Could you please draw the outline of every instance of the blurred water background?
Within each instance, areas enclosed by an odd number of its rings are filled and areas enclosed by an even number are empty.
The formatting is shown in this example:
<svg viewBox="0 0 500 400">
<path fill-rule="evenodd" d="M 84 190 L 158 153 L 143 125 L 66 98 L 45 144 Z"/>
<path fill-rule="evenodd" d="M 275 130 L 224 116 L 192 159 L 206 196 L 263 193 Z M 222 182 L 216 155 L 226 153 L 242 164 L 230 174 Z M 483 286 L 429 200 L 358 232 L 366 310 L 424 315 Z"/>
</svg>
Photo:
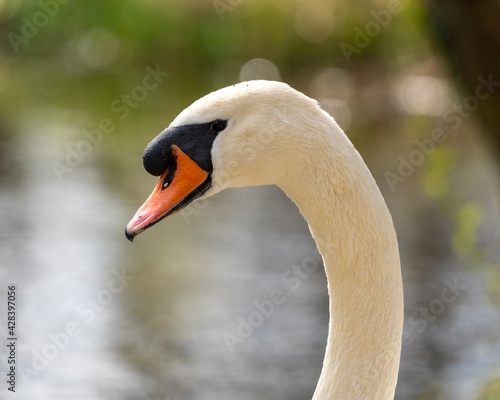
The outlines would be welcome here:
<svg viewBox="0 0 500 400">
<path fill-rule="evenodd" d="M 124 226 L 157 183 L 142 167 L 142 153 L 148 142 L 169 124 L 176 114 L 205 93 L 242 80 L 259 78 L 282 80 L 316 99 L 335 117 L 367 162 L 386 199 L 399 235 L 405 291 L 405 334 L 396 400 L 490 400 L 500 398 L 500 271 L 499 164 L 472 111 L 467 117 L 455 107 L 465 100 L 450 79 L 444 61 L 432 45 L 425 28 L 426 13 L 418 2 L 278 1 L 135 1 L 75 2 L 43 0 L 39 2 L 0 2 L 1 28 L 0 63 L 0 294 L 6 299 L 8 285 L 16 285 L 17 329 L 17 394 L 7 393 L 7 382 L 1 385 L 0 398 L 39 399 L 310 399 L 320 372 L 326 340 L 328 317 L 326 280 L 307 226 L 292 202 L 275 186 L 229 190 L 192 206 L 142 234 L 132 245 L 124 238 Z M 241 338 L 241 327 L 278 289 L 285 298 Z M 311 267 L 293 288 L 282 279 L 305 265 Z M 8 368 L 6 348 L 2 343 L 0 370 L 5 379 Z M 0 300 L 2 328 L 6 319 L 6 301 Z"/>
</svg>

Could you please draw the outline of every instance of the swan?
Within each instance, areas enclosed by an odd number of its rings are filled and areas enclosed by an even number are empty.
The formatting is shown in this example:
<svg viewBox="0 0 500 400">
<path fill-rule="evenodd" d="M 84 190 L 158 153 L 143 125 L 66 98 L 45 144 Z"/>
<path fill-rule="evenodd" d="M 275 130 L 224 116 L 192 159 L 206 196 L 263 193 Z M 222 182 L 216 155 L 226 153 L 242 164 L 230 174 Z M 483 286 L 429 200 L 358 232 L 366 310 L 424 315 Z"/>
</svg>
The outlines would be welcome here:
<svg viewBox="0 0 500 400">
<path fill-rule="evenodd" d="M 125 233 L 129 240 L 166 217 L 180 210 L 194 200 L 209 197 L 226 188 L 276 184 L 294 201 L 308 224 L 310 231 L 323 258 L 328 285 L 330 318 L 325 356 L 313 400 L 388 400 L 394 398 L 400 359 L 403 319 L 403 291 L 397 240 L 391 216 L 375 181 L 361 157 L 335 120 L 312 99 L 282 82 L 256 80 L 241 83 L 215 91 L 199 99 L 179 114 L 167 128 L 149 143 L 144 152 L 143 163 L 147 172 L 160 178 L 154 190 L 127 225 Z"/>
</svg>

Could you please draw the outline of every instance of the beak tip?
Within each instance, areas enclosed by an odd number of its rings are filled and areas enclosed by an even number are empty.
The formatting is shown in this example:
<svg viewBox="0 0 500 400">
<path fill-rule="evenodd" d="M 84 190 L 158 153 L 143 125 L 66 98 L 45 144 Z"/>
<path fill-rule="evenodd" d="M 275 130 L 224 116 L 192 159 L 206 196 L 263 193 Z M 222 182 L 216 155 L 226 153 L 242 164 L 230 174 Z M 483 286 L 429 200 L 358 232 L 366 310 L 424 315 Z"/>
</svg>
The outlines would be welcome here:
<svg viewBox="0 0 500 400">
<path fill-rule="evenodd" d="M 128 231 L 127 227 L 125 230 L 125 235 L 127 239 L 131 242 L 133 242 L 134 238 L 135 238 L 136 234 L 132 232 L 132 233 Z"/>
</svg>

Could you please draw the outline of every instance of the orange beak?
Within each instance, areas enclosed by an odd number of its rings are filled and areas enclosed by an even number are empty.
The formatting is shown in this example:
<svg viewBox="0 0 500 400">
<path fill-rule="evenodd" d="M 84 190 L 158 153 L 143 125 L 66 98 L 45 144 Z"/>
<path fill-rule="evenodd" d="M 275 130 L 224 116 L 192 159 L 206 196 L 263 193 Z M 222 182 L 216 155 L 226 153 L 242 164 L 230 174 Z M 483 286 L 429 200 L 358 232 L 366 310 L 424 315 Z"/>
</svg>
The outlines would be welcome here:
<svg viewBox="0 0 500 400">
<path fill-rule="evenodd" d="M 138 210 L 127 226 L 125 232 L 127 238 L 132 242 L 136 235 L 158 222 L 162 219 L 178 211 L 204 192 L 209 187 L 203 183 L 208 182 L 209 174 L 200 167 L 176 145 L 171 145 L 172 153 L 175 160 L 161 176 L 156 186 L 151 194 L 142 206 Z"/>
</svg>

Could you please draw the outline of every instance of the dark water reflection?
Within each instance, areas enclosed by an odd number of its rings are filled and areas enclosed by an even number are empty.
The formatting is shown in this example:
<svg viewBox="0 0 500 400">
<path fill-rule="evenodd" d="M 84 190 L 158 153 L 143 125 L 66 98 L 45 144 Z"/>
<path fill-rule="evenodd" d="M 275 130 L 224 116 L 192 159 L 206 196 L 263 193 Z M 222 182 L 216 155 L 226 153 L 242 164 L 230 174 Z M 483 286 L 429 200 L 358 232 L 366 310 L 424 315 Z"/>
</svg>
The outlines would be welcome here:
<svg viewBox="0 0 500 400">
<path fill-rule="evenodd" d="M 124 363 L 114 349 L 115 331 L 124 318 L 118 294 L 107 291 L 107 285 L 123 262 L 119 242 L 114 230 L 121 215 L 118 204 L 99 186 L 96 172 L 89 168 L 78 179 L 69 179 L 59 184 L 52 171 L 51 162 L 58 157 L 50 135 L 39 126 L 36 133 L 32 132 L 2 146 L 4 151 L 8 145 L 11 151 L 4 153 L 9 160 L 9 168 L 16 176 L 3 176 L 1 196 L 1 238 L 2 282 L 15 285 L 17 289 L 18 321 L 18 391 L 20 398 L 46 399 L 53 398 L 106 398 L 105 393 L 112 391 L 109 382 L 122 382 L 123 387 L 133 388 L 140 384 L 134 369 Z"/>
<path fill-rule="evenodd" d="M 145 172 L 138 169 L 127 177 L 132 190 L 103 178 L 107 173 L 93 156 L 59 183 L 50 164 L 61 157 L 61 145 L 47 130 L 28 128 L 19 139 L 2 140 L 2 151 L 9 156 L 8 168 L 2 168 L 0 244 L 1 280 L 18 286 L 19 328 L 19 398 L 34 399 L 302 399 L 311 397 L 321 368 L 328 324 L 326 282 L 320 266 L 293 286 L 282 278 L 296 266 L 316 263 L 316 250 L 306 225 L 296 208 L 277 188 L 254 188 L 230 190 L 175 216 L 141 235 L 132 245 L 123 238 L 123 226 L 150 192 L 155 180 L 144 182 Z M 487 294 L 487 270 L 467 268 L 449 247 L 454 225 L 437 202 L 426 200 L 416 180 L 410 180 L 393 193 L 385 192 L 399 233 L 404 267 L 407 335 L 411 338 L 404 347 L 397 400 L 426 399 L 473 399 L 479 387 L 496 374 L 500 358 L 500 310 Z M 482 230 L 494 233 L 482 239 L 488 248 L 498 252 L 497 176 L 480 151 L 471 155 L 471 162 L 457 170 L 458 180 L 472 168 L 478 171 L 474 191 L 490 208 Z M 410 318 L 440 296 L 445 285 L 456 280 L 467 287 L 462 294 L 425 327 L 409 324 Z M 383 189 L 384 159 L 392 149 L 381 145 L 365 155 Z M 238 337 L 238 327 L 254 313 L 254 329 Z M 264 318 L 255 317 L 259 307 L 268 307 Z M 269 302 L 278 292 L 280 301 L 271 307 Z"/>
</svg>

